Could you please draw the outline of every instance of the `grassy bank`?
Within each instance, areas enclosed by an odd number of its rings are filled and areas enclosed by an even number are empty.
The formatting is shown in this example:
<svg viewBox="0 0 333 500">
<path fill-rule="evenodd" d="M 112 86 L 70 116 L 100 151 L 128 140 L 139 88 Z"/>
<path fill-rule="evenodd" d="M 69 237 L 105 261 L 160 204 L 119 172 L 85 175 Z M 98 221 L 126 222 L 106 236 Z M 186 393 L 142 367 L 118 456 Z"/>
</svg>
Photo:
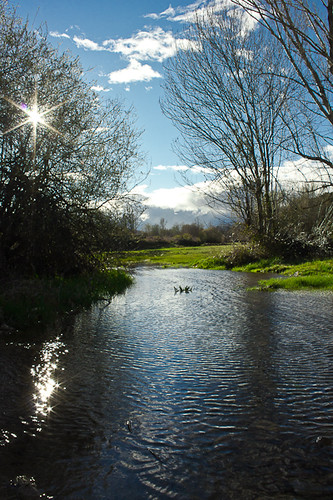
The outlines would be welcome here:
<svg viewBox="0 0 333 500">
<path fill-rule="evenodd" d="M 85 308 L 102 299 L 109 299 L 114 295 L 123 291 L 132 283 L 132 278 L 122 270 L 110 270 L 66 278 L 58 277 L 51 279 L 44 279 L 8 280 L 0 285 L 0 329 L 6 329 L 8 325 L 17 329 L 25 329 L 38 325 L 43 326 L 52 322 L 60 315 L 68 312 Z"/>
<path fill-rule="evenodd" d="M 303 289 L 310 290 L 329 290 L 333 291 L 333 259 L 327 259 L 325 260 L 317 260 L 308 262 L 304 262 L 296 265 L 286 265 L 280 267 L 285 267 L 279 272 L 285 277 L 281 278 L 274 278 L 267 280 L 260 280 L 257 287 L 262 290 L 274 290 L 278 289 L 293 290 L 299 290 Z M 264 272 L 267 268 L 263 268 Z"/>
<path fill-rule="evenodd" d="M 207 246 L 185 247 L 174 247 L 148 250 L 144 250 L 123 252 L 119 254 L 110 254 L 104 256 L 110 265 L 121 265 L 127 267 L 139 265 L 156 265 L 164 267 L 191 267 L 217 269 L 225 269 L 223 257 L 232 252 L 235 245 L 224 245 L 222 246 Z"/>
<path fill-rule="evenodd" d="M 147 265 L 157 265 L 165 267 L 185 267 L 223 270 L 228 269 L 239 272 L 274 273 L 281 275 L 280 277 L 259 281 L 259 290 L 275 290 L 279 288 L 292 290 L 311 289 L 333 290 L 333 259 L 319 260 L 297 263 L 289 263 L 282 259 L 276 257 L 272 258 L 261 258 L 256 249 L 243 245 L 237 245 L 182 247 L 164 248 L 157 250 L 146 250 L 125 252 L 119 255 L 108 255 L 107 260 L 124 266 Z"/>
</svg>

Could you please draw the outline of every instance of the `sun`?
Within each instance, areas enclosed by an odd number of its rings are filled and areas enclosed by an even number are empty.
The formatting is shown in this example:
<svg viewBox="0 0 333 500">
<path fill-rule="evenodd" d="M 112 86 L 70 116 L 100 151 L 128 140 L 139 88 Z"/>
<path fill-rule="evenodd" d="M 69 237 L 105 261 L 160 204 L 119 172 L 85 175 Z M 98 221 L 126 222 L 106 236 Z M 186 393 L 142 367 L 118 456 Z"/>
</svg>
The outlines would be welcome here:
<svg viewBox="0 0 333 500">
<path fill-rule="evenodd" d="M 9 133 L 26 125 L 32 125 L 33 131 L 34 137 L 36 133 L 37 126 L 40 125 L 48 129 L 57 135 L 61 135 L 61 133 L 49 123 L 49 121 L 45 120 L 46 116 L 53 112 L 55 110 L 64 105 L 67 101 L 62 102 L 59 104 L 52 106 L 47 109 L 43 111 L 38 107 L 37 98 L 37 91 L 34 97 L 34 101 L 31 107 L 24 103 L 19 104 L 15 102 L 11 99 L 5 96 L 0 96 L 8 102 L 13 106 L 25 114 L 26 118 L 18 124 L 11 128 L 5 131 L 2 135 L 5 135 Z"/>
<path fill-rule="evenodd" d="M 36 159 L 37 141 L 37 128 L 40 127 L 45 128 L 57 135 L 62 135 L 56 128 L 52 126 L 48 119 L 53 111 L 64 105 L 67 101 L 62 102 L 42 111 L 38 106 L 37 89 L 35 89 L 32 105 L 30 107 L 25 103 L 19 104 L 5 96 L 0 96 L 25 115 L 25 118 L 18 124 L 2 133 L 3 136 L 29 124 L 32 128 L 32 138 L 33 152 L 32 156 L 34 164 Z"/>
<path fill-rule="evenodd" d="M 38 110 L 37 106 L 34 105 L 32 109 L 31 110 L 27 110 L 25 111 L 29 118 L 27 119 L 34 125 L 32 126 L 37 127 L 38 124 L 45 125 L 45 122 L 43 118 L 43 114 L 41 114 Z"/>
</svg>

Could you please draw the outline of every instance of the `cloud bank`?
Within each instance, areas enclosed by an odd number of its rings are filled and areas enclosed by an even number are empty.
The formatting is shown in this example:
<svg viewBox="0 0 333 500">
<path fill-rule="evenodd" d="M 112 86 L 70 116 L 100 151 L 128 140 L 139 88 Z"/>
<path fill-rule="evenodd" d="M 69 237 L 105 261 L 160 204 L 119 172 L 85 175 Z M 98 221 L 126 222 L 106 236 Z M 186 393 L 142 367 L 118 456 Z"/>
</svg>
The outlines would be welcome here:
<svg viewBox="0 0 333 500">
<path fill-rule="evenodd" d="M 208 206 L 204 191 L 200 185 L 187 186 L 170 188 L 161 188 L 148 192 L 148 185 L 144 184 L 136 187 L 132 193 L 141 199 L 146 209 L 142 217 L 142 222 L 153 224 L 158 223 L 162 217 L 167 220 L 167 226 L 170 227 L 178 223 L 192 223 L 199 219 L 203 223 L 208 225 L 218 223 L 222 218 L 228 219 L 230 215 L 227 211 L 218 214 Z"/>
<path fill-rule="evenodd" d="M 222 200 L 225 194 L 224 188 L 214 181 L 202 181 L 189 186 L 179 186 L 171 188 L 160 188 L 149 192 L 149 186 L 145 184 L 136 187 L 133 193 L 139 197 L 147 209 L 143 219 L 150 223 L 158 223 L 161 217 L 167 218 L 168 226 L 178 223 L 194 222 L 198 218 L 207 224 L 216 223 L 222 220 L 230 220 L 231 214 L 227 207 L 223 208 L 221 204 L 216 205 L 215 209 L 208 205 L 207 194 Z M 317 162 L 301 159 L 293 161 L 285 161 L 278 171 L 274 172 L 282 188 L 288 191 L 302 188 L 310 183 L 321 185 L 332 182 L 332 176 L 330 171 L 320 167 Z M 187 166 L 172 166 L 158 165 L 152 168 L 157 171 L 165 171 L 172 170 L 176 171 L 189 170 Z M 333 146 L 327 149 L 327 155 L 333 157 Z"/>
</svg>

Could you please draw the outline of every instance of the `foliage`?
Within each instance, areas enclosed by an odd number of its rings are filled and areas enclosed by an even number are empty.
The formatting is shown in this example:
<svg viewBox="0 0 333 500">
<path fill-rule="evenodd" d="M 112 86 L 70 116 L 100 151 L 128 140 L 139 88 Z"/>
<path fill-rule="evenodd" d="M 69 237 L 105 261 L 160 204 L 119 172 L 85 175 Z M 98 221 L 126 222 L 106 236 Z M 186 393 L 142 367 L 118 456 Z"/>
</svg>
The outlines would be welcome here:
<svg viewBox="0 0 333 500">
<path fill-rule="evenodd" d="M 309 185 L 297 192 L 285 193 L 285 197 L 280 204 L 275 224 L 276 229 L 274 235 L 269 239 L 264 239 L 260 242 L 267 250 L 270 254 L 282 256 L 290 259 L 313 258 L 317 256 L 326 257 L 332 253 L 333 249 L 333 221 L 332 217 L 333 203 L 332 193 L 328 192 L 318 194 L 313 186 Z"/>
<path fill-rule="evenodd" d="M 33 278 L 25 280 L 14 281 L 3 284 L 0 294 L 0 309 L 2 317 L 2 321 L 17 328 L 21 329 L 49 324 L 55 320 L 58 316 L 71 311 L 89 307 L 94 303 L 103 299 L 109 300 L 113 295 L 123 292 L 132 282 L 132 278 L 122 270 L 104 270 L 69 278 L 57 277 L 50 279 Z"/>
<path fill-rule="evenodd" d="M 261 247 L 255 245 L 251 245 L 247 244 L 248 245 L 240 245 L 234 246 L 233 251 L 224 256 L 224 263 L 227 269 L 230 269 L 250 263 L 256 262 L 263 257 L 263 251 Z"/>
<path fill-rule="evenodd" d="M 48 44 L 47 35 L 42 28 L 33 31 L 9 9 L 4 1 L 0 0 L 0 180 L 0 265 L 26 273 L 74 273 L 86 267 L 87 255 L 98 240 L 95 229 L 101 221 L 100 212 L 102 207 L 109 206 L 116 217 L 121 198 L 141 161 L 138 145 L 140 133 L 135 130 L 133 110 L 125 110 L 121 102 L 115 100 L 102 104 L 85 79 L 79 61 L 67 53 L 60 54 Z"/>
<path fill-rule="evenodd" d="M 133 242 L 133 247 L 140 249 L 149 248 L 160 248 L 168 246 L 197 246 L 203 244 L 225 244 L 231 241 L 236 230 L 235 225 L 225 223 L 218 226 L 211 226 L 205 227 L 199 222 L 195 222 L 191 224 L 176 224 L 168 229 L 163 218 L 159 224 L 146 224 L 145 228 L 137 233 L 137 237 L 135 242 Z"/>
</svg>

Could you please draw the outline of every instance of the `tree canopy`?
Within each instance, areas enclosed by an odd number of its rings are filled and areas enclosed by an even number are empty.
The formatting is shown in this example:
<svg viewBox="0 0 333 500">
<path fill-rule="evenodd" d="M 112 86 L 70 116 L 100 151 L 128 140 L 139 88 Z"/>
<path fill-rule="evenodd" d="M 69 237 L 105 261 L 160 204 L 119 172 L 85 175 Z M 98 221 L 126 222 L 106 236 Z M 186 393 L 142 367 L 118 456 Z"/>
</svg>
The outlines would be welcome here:
<svg viewBox="0 0 333 500">
<path fill-rule="evenodd" d="M 1 1 L 0 7 L 0 258 L 3 264 L 20 267 L 37 272 L 71 272 L 82 265 L 82 260 L 97 239 L 100 220 L 99 209 L 116 205 L 128 187 L 128 183 L 142 167 L 142 156 L 139 143 L 140 133 L 136 128 L 134 112 L 117 100 L 102 102 L 86 80 L 79 61 L 69 53 L 60 53 L 48 44 L 47 33 L 43 28 L 34 31 Z"/>
</svg>

